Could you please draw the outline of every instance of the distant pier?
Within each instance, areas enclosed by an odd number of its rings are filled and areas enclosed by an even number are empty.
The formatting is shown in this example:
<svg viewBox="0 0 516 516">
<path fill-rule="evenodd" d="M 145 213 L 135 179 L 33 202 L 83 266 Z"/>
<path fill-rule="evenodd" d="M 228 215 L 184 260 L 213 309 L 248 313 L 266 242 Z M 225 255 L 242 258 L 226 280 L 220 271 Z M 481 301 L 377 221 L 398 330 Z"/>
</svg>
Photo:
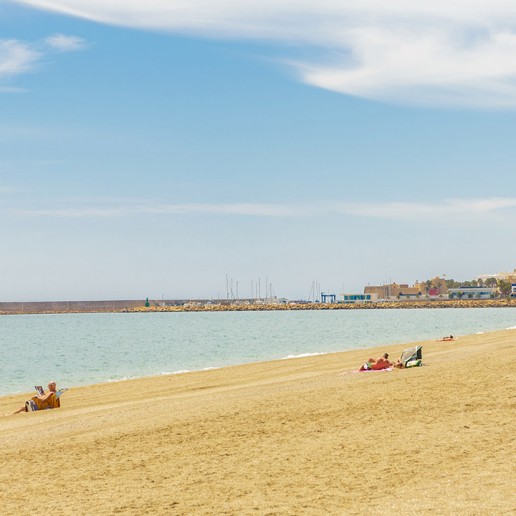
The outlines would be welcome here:
<svg viewBox="0 0 516 516">
<path fill-rule="evenodd" d="M 340 303 L 290 302 L 267 303 L 262 301 L 237 301 L 189 300 L 158 300 L 149 302 L 149 306 L 145 306 L 146 300 L 75 301 L 31 302 L 0 302 L 0 315 L 19 314 L 93 313 L 137 313 L 160 312 L 198 312 L 239 311 L 330 310 L 402 309 L 455 308 L 479 308 L 516 307 L 516 299 L 503 298 L 485 300 L 465 299 L 457 300 L 453 299 L 425 300 L 416 301 L 406 300 L 374 302 Z"/>
</svg>

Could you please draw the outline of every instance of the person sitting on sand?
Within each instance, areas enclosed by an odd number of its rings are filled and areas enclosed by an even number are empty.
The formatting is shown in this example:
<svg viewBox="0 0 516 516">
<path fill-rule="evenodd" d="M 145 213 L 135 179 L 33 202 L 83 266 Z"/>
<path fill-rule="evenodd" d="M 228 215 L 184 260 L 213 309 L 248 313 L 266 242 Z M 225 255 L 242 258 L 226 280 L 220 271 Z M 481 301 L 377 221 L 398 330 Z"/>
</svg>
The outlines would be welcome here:
<svg viewBox="0 0 516 516">
<path fill-rule="evenodd" d="M 31 407 L 33 403 L 36 406 L 38 410 L 53 408 L 60 408 L 60 403 L 58 398 L 56 398 L 56 381 L 51 381 L 48 385 L 48 392 L 44 394 L 33 396 L 30 400 L 26 401 L 24 405 L 19 409 L 12 414 L 18 414 L 18 413 L 31 411 L 33 410 Z"/>
<path fill-rule="evenodd" d="M 360 367 L 359 371 L 380 370 L 386 369 L 393 366 L 394 364 L 388 360 L 389 355 L 385 352 L 384 355 L 375 360 L 374 358 L 369 358 L 367 362 Z"/>
</svg>

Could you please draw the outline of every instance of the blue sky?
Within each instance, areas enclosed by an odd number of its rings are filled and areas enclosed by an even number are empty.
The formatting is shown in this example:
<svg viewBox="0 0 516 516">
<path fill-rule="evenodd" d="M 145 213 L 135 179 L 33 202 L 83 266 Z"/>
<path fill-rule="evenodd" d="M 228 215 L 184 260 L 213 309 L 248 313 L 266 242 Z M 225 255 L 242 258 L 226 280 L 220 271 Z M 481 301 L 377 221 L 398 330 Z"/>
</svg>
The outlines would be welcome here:
<svg viewBox="0 0 516 516">
<path fill-rule="evenodd" d="M 506 57 L 516 48 L 516 26 L 508 22 L 516 9 L 510 2 L 499 0 L 485 13 L 480 3 L 474 17 L 463 1 L 436 2 L 426 10 L 403 0 L 392 1 L 388 13 L 381 2 L 365 0 L 359 9 L 348 2 L 302 2 L 294 9 L 287 0 L 273 2 L 193 1 L 187 6 L 171 1 L 140 2 L 65 0 L 0 2 L 0 227 L 2 238 L 0 300 L 10 300 L 216 297 L 226 295 L 226 274 L 238 282 L 241 296 L 251 295 L 251 282 L 268 277 L 278 295 L 307 298 L 313 280 L 332 293 L 361 291 L 364 285 L 392 281 L 410 283 L 445 273 L 449 278 L 462 279 L 515 268 L 516 152 L 514 141 L 516 94 L 516 64 Z"/>
</svg>

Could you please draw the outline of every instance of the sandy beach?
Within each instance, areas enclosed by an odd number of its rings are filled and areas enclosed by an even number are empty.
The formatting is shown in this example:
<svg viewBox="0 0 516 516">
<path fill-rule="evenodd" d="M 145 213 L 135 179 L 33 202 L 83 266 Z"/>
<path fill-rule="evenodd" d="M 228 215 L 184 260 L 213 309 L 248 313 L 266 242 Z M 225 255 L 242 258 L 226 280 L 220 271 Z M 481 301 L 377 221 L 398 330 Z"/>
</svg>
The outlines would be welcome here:
<svg viewBox="0 0 516 516">
<path fill-rule="evenodd" d="M 62 398 L 62 409 L 0 417 L 0 447 L 2 456 L 0 504 L 2 514 L 456 514 L 507 514 L 516 512 L 515 483 L 515 406 L 516 329 L 464 337 L 455 342 L 422 341 L 425 367 L 388 372 L 350 373 L 370 356 L 378 356 L 385 351 L 396 357 L 406 345 L 223 368 L 215 370 L 72 388 Z M 0 415 L 14 411 L 29 395 L 0 397 Z"/>
</svg>

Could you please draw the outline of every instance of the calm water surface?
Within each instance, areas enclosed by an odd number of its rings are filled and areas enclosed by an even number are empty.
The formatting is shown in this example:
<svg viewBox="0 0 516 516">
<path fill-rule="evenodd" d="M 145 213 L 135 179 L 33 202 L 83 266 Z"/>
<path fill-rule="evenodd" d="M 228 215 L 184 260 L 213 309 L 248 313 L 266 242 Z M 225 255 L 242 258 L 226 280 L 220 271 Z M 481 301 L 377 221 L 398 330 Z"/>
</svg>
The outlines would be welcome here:
<svg viewBox="0 0 516 516">
<path fill-rule="evenodd" d="M 54 378 L 62 386 L 80 385 L 143 376 L 194 370 L 317 353 L 324 353 L 437 338 L 450 334 L 459 335 L 516 327 L 516 308 L 479 309 L 407 309 L 335 311 L 178 313 L 22 315 L 0 317 L 1 356 L 0 361 L 0 395 L 30 391 L 35 384 L 45 384 Z"/>
</svg>

